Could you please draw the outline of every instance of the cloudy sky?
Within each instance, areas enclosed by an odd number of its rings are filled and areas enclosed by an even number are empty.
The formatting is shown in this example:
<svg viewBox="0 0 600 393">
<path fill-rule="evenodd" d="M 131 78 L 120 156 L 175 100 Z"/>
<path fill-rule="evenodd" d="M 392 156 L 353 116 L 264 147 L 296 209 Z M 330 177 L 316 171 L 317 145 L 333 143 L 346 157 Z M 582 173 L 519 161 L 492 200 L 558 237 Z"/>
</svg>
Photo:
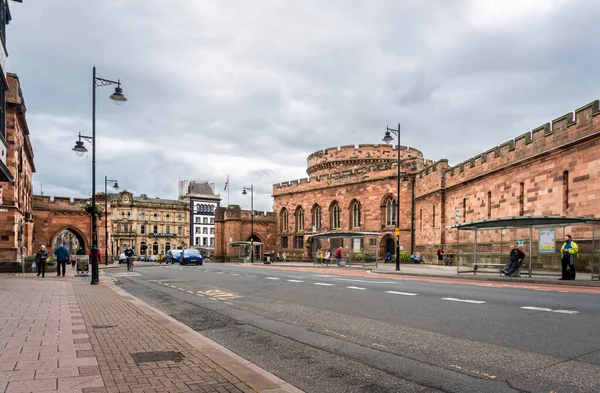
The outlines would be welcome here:
<svg viewBox="0 0 600 393">
<path fill-rule="evenodd" d="M 97 187 L 102 189 L 105 174 L 136 194 L 175 198 L 179 179 L 200 179 L 215 182 L 226 204 L 225 179 L 230 175 L 230 202 L 249 208 L 249 198 L 241 196 L 241 187 L 255 184 L 255 207 L 270 211 L 272 184 L 306 176 L 306 158 L 310 153 L 330 146 L 380 142 L 386 126 L 402 123 L 402 144 L 417 147 L 430 159 L 448 158 L 454 165 L 600 97 L 597 42 L 600 1 L 497 0 L 371 0 L 234 1 L 198 0 L 26 0 L 21 4 L 10 2 L 13 20 L 7 28 L 8 70 L 20 75 L 36 162 L 35 194 L 43 182 L 45 195 L 80 196 L 90 195 L 90 157 L 79 158 L 71 151 L 78 133 L 91 134 L 91 66 L 97 65 L 99 78 L 121 79 L 128 102 L 119 106 L 108 100 L 112 87 L 97 89 Z"/>
</svg>

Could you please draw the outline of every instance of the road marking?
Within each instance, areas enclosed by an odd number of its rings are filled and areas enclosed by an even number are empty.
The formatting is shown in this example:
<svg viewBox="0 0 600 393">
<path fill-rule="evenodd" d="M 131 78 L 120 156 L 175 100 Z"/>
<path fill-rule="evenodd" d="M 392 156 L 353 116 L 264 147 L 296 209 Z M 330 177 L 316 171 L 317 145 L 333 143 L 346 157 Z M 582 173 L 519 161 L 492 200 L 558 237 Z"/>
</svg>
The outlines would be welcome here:
<svg viewBox="0 0 600 393">
<path fill-rule="evenodd" d="M 364 290 L 366 290 L 366 288 L 361 287 L 349 286 L 345 288 L 349 289 Z"/>
<path fill-rule="evenodd" d="M 233 273 L 229 273 L 230 275 L 234 276 L 238 276 L 241 274 Z"/>
<path fill-rule="evenodd" d="M 257 278 L 259 276 L 253 275 L 247 275 L 247 277 Z"/>
<path fill-rule="evenodd" d="M 327 286 L 333 286 L 336 284 L 326 283 L 314 283 L 314 285 Z"/>
<path fill-rule="evenodd" d="M 442 300 L 446 300 L 451 301 L 461 302 L 475 304 L 482 304 L 486 303 L 486 301 L 474 300 L 463 299 L 451 298 L 442 298 Z"/>
<path fill-rule="evenodd" d="M 300 280 L 290 279 L 286 281 L 290 282 L 301 283 L 305 281 Z"/>
<path fill-rule="evenodd" d="M 195 293 L 192 291 L 190 291 L 188 290 L 187 292 L 191 294 Z"/>
<path fill-rule="evenodd" d="M 177 287 L 173 285 L 169 285 L 171 286 L 170 287 L 175 288 Z"/>
<path fill-rule="evenodd" d="M 333 280 L 347 281 L 354 282 L 370 283 L 375 284 L 394 284 L 397 282 L 385 281 L 377 281 L 365 280 L 355 279 L 337 278 L 333 278 Z"/>
<path fill-rule="evenodd" d="M 300 276 L 285 276 L 288 278 L 301 279 L 302 279 L 306 277 Z"/>
<path fill-rule="evenodd" d="M 178 288 L 178 290 L 184 291 L 186 290 L 182 288 Z"/>
<path fill-rule="evenodd" d="M 565 314 L 578 314 L 579 312 L 580 311 L 568 310 L 554 310 L 550 308 L 538 307 L 529 306 L 525 306 L 520 308 L 534 311 L 538 311 L 551 312 Z"/>
<path fill-rule="evenodd" d="M 217 272 L 217 274 L 226 274 L 223 272 Z"/>
<path fill-rule="evenodd" d="M 416 296 L 419 294 L 413 293 L 402 292 L 392 291 L 386 291 L 386 293 L 393 294 L 403 295 L 408 296 Z"/>
<path fill-rule="evenodd" d="M 281 278 L 273 277 L 265 277 L 265 279 L 272 280 L 278 280 Z"/>
</svg>

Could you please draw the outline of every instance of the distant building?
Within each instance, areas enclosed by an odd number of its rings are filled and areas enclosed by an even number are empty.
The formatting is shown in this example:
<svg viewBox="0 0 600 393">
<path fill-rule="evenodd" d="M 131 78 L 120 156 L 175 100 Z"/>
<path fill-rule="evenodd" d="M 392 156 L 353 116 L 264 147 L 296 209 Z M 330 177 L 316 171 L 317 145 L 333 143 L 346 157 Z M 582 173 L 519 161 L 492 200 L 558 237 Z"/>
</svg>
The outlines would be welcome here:
<svg viewBox="0 0 600 393">
<path fill-rule="evenodd" d="M 179 199 L 189 203 L 190 209 L 190 242 L 191 246 L 206 248 L 210 250 L 214 250 L 215 242 L 215 229 L 214 225 L 216 208 L 220 207 L 221 196 L 215 190 L 215 184 L 204 181 L 187 180 L 179 181 Z"/>
<path fill-rule="evenodd" d="M 188 231 L 189 215 L 189 205 L 181 201 L 157 198 L 151 198 L 144 194 L 138 197 L 125 190 L 117 194 L 109 194 L 112 228 L 110 254 L 115 255 L 120 255 L 126 245 L 133 248 L 136 255 L 164 255 L 171 249 L 181 249 L 189 247 L 189 235 Z"/>
</svg>

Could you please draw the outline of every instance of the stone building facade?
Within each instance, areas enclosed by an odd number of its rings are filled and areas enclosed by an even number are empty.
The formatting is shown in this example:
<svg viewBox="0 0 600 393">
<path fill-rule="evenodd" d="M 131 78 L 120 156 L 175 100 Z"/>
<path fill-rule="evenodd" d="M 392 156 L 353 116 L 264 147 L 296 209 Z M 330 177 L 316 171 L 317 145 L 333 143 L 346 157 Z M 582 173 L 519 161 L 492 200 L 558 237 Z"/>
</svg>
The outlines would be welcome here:
<svg viewBox="0 0 600 393">
<path fill-rule="evenodd" d="M 164 256 L 169 249 L 181 249 L 189 247 L 189 218 L 190 208 L 188 203 L 182 201 L 157 198 L 150 198 L 143 194 L 138 197 L 125 190 L 117 194 L 109 194 L 109 207 L 112 217 L 111 248 L 110 252 L 114 255 L 118 255 L 123 252 L 125 245 L 133 248 L 136 255 L 151 255 Z"/>
<path fill-rule="evenodd" d="M 26 117 L 26 108 L 21 89 L 18 76 L 8 73 L 7 80 L 9 88 L 6 94 L 6 139 L 8 146 L 6 153 L 6 164 L 11 176 L 12 181 L 0 181 L 0 263 L 5 263 L 12 266 L 20 263 L 22 255 L 30 255 L 33 250 L 32 176 L 35 171 L 33 150 L 31 145 Z"/>
<path fill-rule="evenodd" d="M 209 183 L 205 181 L 185 180 L 179 182 L 179 199 L 184 201 L 190 205 L 190 219 L 189 223 L 190 235 L 190 245 L 203 248 L 212 254 L 214 250 L 215 240 L 215 211 L 220 205 L 221 197 L 215 190 L 215 183 Z"/>
<path fill-rule="evenodd" d="M 434 161 L 425 159 L 419 150 L 403 146 L 399 147 L 402 159 L 401 176 L 407 180 L 400 190 L 400 244 L 405 250 L 424 253 L 427 262 L 433 262 L 435 250 L 441 245 L 452 250 L 459 241 L 468 244 L 472 239 L 470 233 L 462 232 L 459 240 L 457 230 L 450 227 L 455 223 L 512 216 L 562 215 L 600 217 L 600 115 L 598 100 L 454 166 L 450 166 L 445 159 Z M 397 196 L 397 147 L 382 145 L 348 145 L 315 152 L 308 157 L 308 178 L 280 183 L 273 186 L 274 203 L 277 222 L 277 248 L 302 258 L 311 258 L 317 248 L 331 248 L 342 244 L 312 240 L 312 234 L 341 231 L 376 232 L 379 236 L 362 245 L 363 249 L 383 256 L 387 250 L 394 250 L 396 242 L 394 231 Z M 479 243 L 493 244 L 500 235 L 494 231 L 487 231 L 478 238 Z M 589 237 L 589 229 L 566 228 L 582 239 Z M 515 229 L 504 234 L 507 240 L 529 236 Z"/>
</svg>

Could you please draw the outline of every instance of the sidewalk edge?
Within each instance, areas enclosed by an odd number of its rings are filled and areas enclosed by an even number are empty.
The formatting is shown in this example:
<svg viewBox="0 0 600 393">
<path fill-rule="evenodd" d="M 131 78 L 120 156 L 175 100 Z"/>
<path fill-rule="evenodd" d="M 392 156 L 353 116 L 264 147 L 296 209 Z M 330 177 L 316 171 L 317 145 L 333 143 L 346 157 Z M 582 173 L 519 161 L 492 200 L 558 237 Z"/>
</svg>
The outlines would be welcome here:
<svg viewBox="0 0 600 393">
<path fill-rule="evenodd" d="M 120 296 L 129 298 L 124 300 L 134 304 L 138 307 L 143 307 L 155 313 L 180 329 L 185 331 L 184 335 L 178 332 L 172 330 L 172 333 L 177 335 L 199 351 L 216 364 L 237 377 L 251 388 L 259 392 L 270 393 L 268 392 L 281 393 L 287 392 L 292 393 L 304 393 L 302 390 L 261 368 L 223 346 L 204 336 L 186 325 L 140 299 L 111 282 L 103 282 L 104 286 L 108 287 Z M 253 386 L 247 381 L 254 380 L 253 375 L 257 374 L 266 379 L 274 385 L 262 388 Z M 215 351 L 211 354 L 207 354 L 202 350 L 208 348 Z M 216 355 L 222 359 L 217 360 L 211 357 L 211 355 Z"/>
</svg>

